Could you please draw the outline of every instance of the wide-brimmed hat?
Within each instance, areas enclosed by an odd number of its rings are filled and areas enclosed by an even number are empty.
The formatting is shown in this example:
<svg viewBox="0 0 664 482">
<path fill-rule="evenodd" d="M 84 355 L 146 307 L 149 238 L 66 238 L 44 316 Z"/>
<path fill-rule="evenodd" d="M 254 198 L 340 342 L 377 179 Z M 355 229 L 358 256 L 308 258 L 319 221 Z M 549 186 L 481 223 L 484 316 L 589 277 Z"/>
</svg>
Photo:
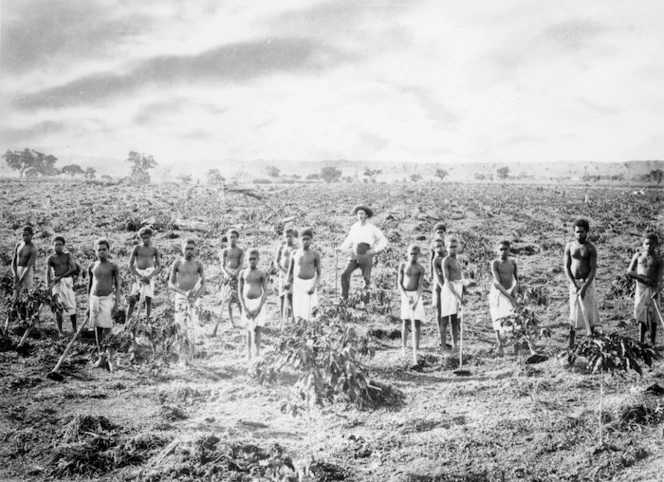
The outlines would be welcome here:
<svg viewBox="0 0 664 482">
<path fill-rule="evenodd" d="M 363 210 L 366 214 L 368 218 L 371 218 L 374 214 L 372 209 L 365 205 L 357 205 L 353 208 L 352 212 L 355 216 L 359 210 Z"/>
</svg>

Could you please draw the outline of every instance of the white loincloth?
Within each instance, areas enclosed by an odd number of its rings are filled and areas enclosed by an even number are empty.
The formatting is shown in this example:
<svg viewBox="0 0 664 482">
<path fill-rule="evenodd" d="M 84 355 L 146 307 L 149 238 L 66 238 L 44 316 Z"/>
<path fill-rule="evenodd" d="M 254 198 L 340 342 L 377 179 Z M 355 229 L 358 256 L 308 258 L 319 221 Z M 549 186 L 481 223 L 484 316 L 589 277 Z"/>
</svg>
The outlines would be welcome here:
<svg viewBox="0 0 664 482">
<path fill-rule="evenodd" d="M 406 296 L 401 292 L 401 319 L 404 320 L 414 320 L 425 321 L 425 314 L 422 296 L 420 296 L 413 310 L 411 307 L 410 301 L 415 299 L 418 294 L 416 290 L 414 291 L 406 291 Z"/>
<path fill-rule="evenodd" d="M 500 319 L 514 314 L 515 312 L 514 308 L 510 300 L 497 288 L 492 284 L 490 288 L 489 297 L 490 314 L 494 331 L 503 331 L 504 329 L 501 325 Z M 511 295 L 516 287 L 516 283 L 514 280 L 512 287 L 505 290 Z"/>
<path fill-rule="evenodd" d="M 131 295 L 139 294 L 143 298 L 150 298 L 154 297 L 155 282 L 153 277 L 148 284 L 142 282 L 141 278 L 142 277 L 147 277 L 155 271 L 156 267 L 149 267 L 144 269 L 140 269 L 136 268 L 137 272 L 141 277 L 136 277 L 134 282 L 132 286 Z"/>
<path fill-rule="evenodd" d="M 645 323 L 647 324 L 656 321 L 657 317 L 655 309 L 655 300 L 651 298 L 652 293 L 652 289 L 638 282 L 636 282 L 634 315 L 637 322 Z"/>
<path fill-rule="evenodd" d="M 22 290 L 28 290 L 32 289 L 33 285 L 33 266 L 27 267 L 21 266 L 17 266 L 16 269 L 17 273 L 17 277 L 20 278 L 23 273 L 26 273 L 23 278 L 21 282 L 17 287 L 17 289 Z"/>
<path fill-rule="evenodd" d="M 114 320 L 113 322 L 112 311 L 115 304 L 115 296 L 112 294 L 105 296 L 97 296 L 91 294 L 89 298 L 90 310 L 90 322 L 92 327 L 107 328 L 113 328 Z"/>
<path fill-rule="evenodd" d="M 587 288 L 585 296 L 582 300 L 577 296 L 578 293 L 574 283 L 570 282 L 569 294 L 570 308 L 570 322 L 574 329 L 578 330 L 586 328 L 583 313 L 580 307 L 579 302 L 583 303 L 589 326 L 593 327 L 599 324 L 599 312 L 594 279 Z"/>
<path fill-rule="evenodd" d="M 247 330 L 253 330 L 257 327 L 264 327 L 266 320 L 266 315 L 265 304 L 262 308 L 256 316 L 256 317 L 251 319 L 247 318 L 247 311 L 257 309 L 261 301 L 261 297 L 253 299 L 244 298 L 244 302 L 246 310 L 242 310 L 242 319 L 244 322 Z"/>
<path fill-rule="evenodd" d="M 463 283 L 462 279 L 457 281 L 445 281 L 445 282 L 441 290 L 440 299 L 440 316 L 444 317 L 456 314 L 459 312 L 459 302 L 455 295 L 452 292 L 448 283 L 452 283 L 459 295 L 462 296 L 463 290 Z"/>
<path fill-rule="evenodd" d="M 311 313 L 318 304 L 317 290 L 311 296 L 306 292 L 315 284 L 315 278 L 305 280 L 294 276 L 293 285 L 293 292 L 292 311 L 295 319 L 302 318 L 307 320 L 311 320 Z"/>
<path fill-rule="evenodd" d="M 195 326 L 198 322 L 198 312 L 200 308 L 200 297 L 193 303 L 190 302 L 187 295 L 176 292 L 174 301 L 175 307 L 175 322 L 181 324 L 188 328 Z M 188 292 L 187 294 L 197 289 L 197 287 Z"/>
<path fill-rule="evenodd" d="M 73 289 L 73 279 L 70 277 L 66 277 L 59 280 L 52 288 L 52 294 L 57 296 L 64 309 L 63 313 L 71 316 L 76 314 L 76 304 L 75 293 Z"/>
</svg>

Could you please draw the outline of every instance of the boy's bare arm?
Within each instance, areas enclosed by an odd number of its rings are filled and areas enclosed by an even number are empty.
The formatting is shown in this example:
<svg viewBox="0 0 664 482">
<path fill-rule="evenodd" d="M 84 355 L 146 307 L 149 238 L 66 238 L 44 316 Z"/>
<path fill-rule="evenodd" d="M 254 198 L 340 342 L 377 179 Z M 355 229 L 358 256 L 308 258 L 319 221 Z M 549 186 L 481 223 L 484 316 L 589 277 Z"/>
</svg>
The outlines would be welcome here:
<svg viewBox="0 0 664 482">
<path fill-rule="evenodd" d="M 161 263 L 161 256 L 158 250 L 155 248 L 154 258 L 155 268 L 153 272 L 147 277 L 149 280 L 153 278 L 155 276 L 163 269 L 163 267 Z"/>
<path fill-rule="evenodd" d="M 232 276 L 232 274 L 227 265 L 228 252 L 228 248 L 225 248 L 222 253 L 222 268 L 224 272 L 225 272 L 227 276 Z"/>
<path fill-rule="evenodd" d="M 313 285 L 311 289 L 311 295 L 316 290 L 319 284 L 321 277 L 322 271 L 320 254 L 317 252 L 315 252 L 314 261 L 314 267 L 316 275 L 314 281 Z"/>
<path fill-rule="evenodd" d="M 169 289 L 183 295 L 187 294 L 177 286 L 177 277 L 180 261 L 181 260 L 176 260 L 173 264 L 171 268 L 171 272 L 169 278 Z"/>
<path fill-rule="evenodd" d="M 90 295 L 93 282 L 93 274 L 92 270 L 94 265 L 94 261 L 88 265 L 88 270 L 87 268 L 88 274 L 88 283 L 87 292 L 88 296 Z"/>
<path fill-rule="evenodd" d="M 46 277 L 46 281 L 47 287 L 52 288 L 51 284 L 53 276 L 52 277 L 53 261 L 53 255 L 50 255 L 47 259 L 46 266 L 47 264 Z"/>
<path fill-rule="evenodd" d="M 16 278 L 17 274 L 18 252 L 20 244 L 21 243 L 17 243 L 15 246 L 12 257 L 11 265 L 11 269 L 14 276 L 15 276 Z"/>
<path fill-rule="evenodd" d="M 418 303 L 422 293 L 423 289 L 423 281 L 426 274 L 425 268 L 421 266 L 420 272 L 418 278 L 418 282 L 417 293 L 416 297 L 414 301 L 414 306 Z"/>
<path fill-rule="evenodd" d="M 258 307 L 257 312 L 257 313 L 261 311 L 266 301 L 267 295 L 267 277 L 264 272 L 261 272 L 261 276 L 260 280 L 262 292 L 261 299 L 261 301 Z"/>
<path fill-rule="evenodd" d="M 442 270 L 442 260 L 439 260 L 438 264 L 434 259 L 434 264 L 435 280 L 438 286 L 442 288 L 444 284 L 444 276 Z"/>
<path fill-rule="evenodd" d="M 26 268 L 23 272 L 18 278 L 17 283 L 21 283 L 25 277 L 26 276 L 28 275 L 30 268 L 34 266 L 37 256 L 37 251 L 33 246 Z"/>
<path fill-rule="evenodd" d="M 398 282 L 398 290 L 401 294 L 405 296 L 405 291 L 403 287 L 404 271 L 404 267 L 405 263 L 401 262 L 398 267 L 398 274 L 397 278 Z"/>
<path fill-rule="evenodd" d="M 592 282 L 596 274 L 597 262 L 597 252 L 593 244 L 588 243 L 590 248 L 590 270 L 587 277 L 585 281 L 579 290 L 579 295 L 583 298 L 588 287 Z"/>
<path fill-rule="evenodd" d="M 572 258 L 571 257 L 571 243 L 568 243 L 565 248 L 564 255 L 564 267 L 566 276 L 570 282 L 574 283 L 578 290 L 578 286 L 571 271 Z"/>
<path fill-rule="evenodd" d="M 206 285 L 206 281 L 205 277 L 204 268 L 202 262 L 198 261 L 198 272 L 200 280 L 199 279 L 200 285 L 199 287 L 196 291 L 193 297 L 193 301 L 197 299 L 204 294 Z"/>
<path fill-rule="evenodd" d="M 514 293 L 515 293 L 520 290 L 520 284 L 518 276 L 517 264 L 516 261 L 512 261 L 513 265 L 513 273 L 515 282 L 515 286 L 513 292 Z"/>
<path fill-rule="evenodd" d="M 281 258 L 281 254 L 282 252 L 283 246 L 279 246 L 279 247 L 276 252 L 275 257 L 275 263 L 279 271 L 284 272 L 285 272 L 284 268 L 282 267 L 280 262 Z"/>
<path fill-rule="evenodd" d="M 294 253 L 291 257 L 289 263 L 287 274 L 286 282 L 284 287 L 286 288 L 284 289 L 289 289 L 293 282 L 294 272 L 294 268 L 295 256 L 298 255 Z"/>
<path fill-rule="evenodd" d="M 115 303 L 113 309 L 113 315 L 117 311 L 119 303 L 120 297 L 120 282 L 119 269 L 117 265 L 113 263 L 112 274 L 114 283 L 115 295 Z"/>
<path fill-rule="evenodd" d="M 239 276 L 238 281 L 238 291 L 240 303 L 243 312 L 249 314 L 245 304 L 244 294 L 245 274 L 243 271 Z"/>
<path fill-rule="evenodd" d="M 236 276 L 242 271 L 244 263 L 244 250 L 240 248 L 240 254 L 238 260 L 238 265 L 236 269 L 234 270 L 233 275 Z"/>
<path fill-rule="evenodd" d="M 136 277 L 141 277 L 141 276 L 137 271 L 135 267 L 135 262 L 137 254 L 137 252 L 139 248 L 138 246 L 134 246 L 132 250 L 128 264 L 129 265 L 129 269 L 132 275 Z"/>
</svg>

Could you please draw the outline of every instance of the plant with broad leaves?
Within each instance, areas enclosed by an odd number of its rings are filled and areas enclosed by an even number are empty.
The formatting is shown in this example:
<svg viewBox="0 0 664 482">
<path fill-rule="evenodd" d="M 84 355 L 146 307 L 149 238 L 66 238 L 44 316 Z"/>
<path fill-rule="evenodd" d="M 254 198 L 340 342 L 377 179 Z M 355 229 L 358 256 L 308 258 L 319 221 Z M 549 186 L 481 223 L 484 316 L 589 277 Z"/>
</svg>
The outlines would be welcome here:
<svg viewBox="0 0 664 482">
<path fill-rule="evenodd" d="M 316 405 L 323 406 L 339 402 L 351 403 L 361 407 L 372 407 L 384 402 L 383 392 L 391 392 L 391 387 L 382 386 L 369 381 L 366 368 L 359 359 L 363 357 L 371 358 L 374 354 L 374 348 L 370 346 L 367 336 L 359 336 L 352 327 L 346 326 L 337 318 L 328 316 L 323 312 L 311 321 L 301 320 L 287 328 L 273 350 L 267 352 L 252 368 L 252 374 L 261 383 L 275 382 L 280 372 L 286 367 L 296 370 L 299 374 L 295 389 L 295 400 L 285 402 L 282 406 L 282 410 L 295 415 Z"/>
<path fill-rule="evenodd" d="M 618 333 L 602 334 L 596 334 L 573 347 L 568 354 L 568 361 L 571 367 L 579 357 L 587 360 L 586 365 L 592 374 L 601 374 L 600 384 L 599 417 L 599 445 L 603 444 L 603 424 L 602 412 L 604 393 L 604 388 L 606 375 L 621 375 L 633 371 L 643 376 L 642 368 L 639 362 L 643 362 L 646 366 L 651 367 L 653 360 L 658 357 L 653 348 Z"/>
<path fill-rule="evenodd" d="M 5 332 L 7 331 L 10 320 L 18 320 L 26 329 L 26 333 L 20 343 L 22 345 L 25 341 L 28 332 L 33 328 L 35 324 L 41 322 L 41 311 L 44 306 L 48 306 L 53 314 L 62 314 L 64 309 L 59 300 L 59 296 L 53 294 L 49 289 L 45 288 L 41 280 L 35 288 L 28 291 L 22 291 L 18 297 L 13 297 L 13 280 L 11 276 L 7 275 L 2 278 L 0 284 L 7 297 L 7 317 L 5 325 Z"/>
<path fill-rule="evenodd" d="M 515 353 L 523 349 L 528 349 L 532 355 L 536 354 L 534 348 L 536 340 L 542 337 L 550 338 L 552 332 L 547 328 L 540 328 L 540 324 L 533 310 L 519 304 L 512 315 L 500 318 L 501 325 L 508 341 L 514 345 Z"/>
</svg>

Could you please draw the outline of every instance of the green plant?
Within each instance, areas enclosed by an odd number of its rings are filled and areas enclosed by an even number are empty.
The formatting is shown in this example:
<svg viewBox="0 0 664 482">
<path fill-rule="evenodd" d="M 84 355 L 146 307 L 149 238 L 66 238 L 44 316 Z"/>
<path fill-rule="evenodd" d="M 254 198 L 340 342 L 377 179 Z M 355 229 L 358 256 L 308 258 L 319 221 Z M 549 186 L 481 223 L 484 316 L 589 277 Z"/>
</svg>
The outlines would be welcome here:
<svg viewBox="0 0 664 482">
<path fill-rule="evenodd" d="M 528 349 L 531 354 L 535 354 L 534 348 L 536 340 L 544 336 L 548 338 L 551 336 L 549 328 L 541 328 L 538 320 L 533 310 L 519 304 L 515 309 L 514 314 L 500 318 L 501 322 L 501 326 L 509 342 L 513 343 L 515 352 L 518 352 L 523 349 Z"/>
<path fill-rule="evenodd" d="M 568 361 L 571 367 L 579 357 L 587 360 L 586 365 L 592 374 L 601 374 L 600 383 L 599 418 L 599 445 L 603 445 L 603 421 L 602 417 L 605 379 L 607 375 L 624 374 L 630 371 L 635 371 L 639 376 L 643 376 L 640 360 L 649 368 L 657 357 L 656 352 L 649 346 L 618 333 L 602 334 L 597 333 L 592 337 L 587 339 L 572 348 L 568 355 Z"/>
</svg>

